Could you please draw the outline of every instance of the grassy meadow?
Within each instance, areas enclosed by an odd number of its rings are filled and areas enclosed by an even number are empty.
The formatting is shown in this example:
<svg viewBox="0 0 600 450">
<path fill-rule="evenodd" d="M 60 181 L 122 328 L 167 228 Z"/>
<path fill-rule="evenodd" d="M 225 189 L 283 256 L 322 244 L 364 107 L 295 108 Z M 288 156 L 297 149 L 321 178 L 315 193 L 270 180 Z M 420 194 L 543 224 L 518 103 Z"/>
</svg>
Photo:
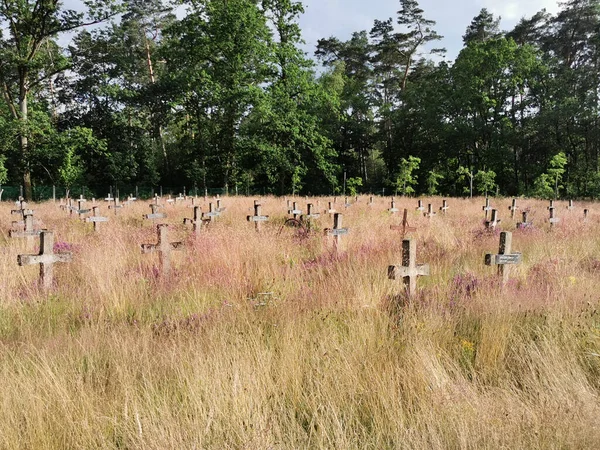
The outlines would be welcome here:
<svg viewBox="0 0 600 450">
<path fill-rule="evenodd" d="M 337 254 L 322 229 L 333 225 L 327 213 L 313 222 L 314 231 L 307 234 L 282 226 L 287 210 L 285 199 L 269 197 L 262 200 L 262 213 L 271 217 L 259 234 L 245 216 L 253 214 L 253 198 L 223 198 L 224 215 L 194 236 L 182 218 L 191 216 L 190 201 L 165 208 L 171 241 L 184 241 L 184 250 L 172 254 L 172 272 L 167 278 L 159 275 L 157 254 L 141 254 L 140 244 L 156 242 L 156 225 L 141 218 L 150 211 L 147 202 L 137 201 L 115 214 L 99 201 L 101 215 L 110 217 L 97 231 L 51 202 L 31 205 L 44 227 L 55 232 L 56 248 L 73 251 L 73 263 L 55 265 L 55 287 L 48 293 L 37 288 L 38 266 L 17 267 L 17 254 L 37 253 L 38 242 L 8 238 L 14 203 L 0 203 L 0 449 L 366 449 L 597 448 L 600 438 L 600 205 L 576 201 L 574 210 L 568 211 L 565 202 L 555 202 L 560 223 L 549 231 L 547 202 L 519 199 L 520 208 L 530 208 L 531 230 L 516 230 L 508 208 L 512 199 L 491 199 L 502 220 L 495 233 L 483 231 L 483 199 L 450 199 L 448 215 L 426 219 L 415 210 L 416 199 L 397 198 L 396 208 L 409 208 L 409 224 L 417 227 L 417 262 L 430 264 L 431 276 L 418 279 L 419 292 L 409 304 L 401 305 L 402 281 L 387 280 L 387 266 L 401 263 L 402 236 L 389 227 L 401 222 L 401 214 L 389 215 L 389 198 L 376 198 L 372 207 L 364 196 L 346 210 L 339 198 L 336 207 L 350 231 Z M 494 267 L 484 266 L 484 254 L 498 252 L 499 230 L 513 231 L 513 251 L 523 252 L 523 263 L 512 267 L 509 283 L 501 290 Z M 310 199 L 322 213 L 331 198 Z M 441 206 L 441 198 L 423 198 L 424 205 Z M 588 220 L 583 222 L 583 207 L 591 208 Z M 298 206 L 305 211 L 307 199 L 297 198 Z"/>
</svg>

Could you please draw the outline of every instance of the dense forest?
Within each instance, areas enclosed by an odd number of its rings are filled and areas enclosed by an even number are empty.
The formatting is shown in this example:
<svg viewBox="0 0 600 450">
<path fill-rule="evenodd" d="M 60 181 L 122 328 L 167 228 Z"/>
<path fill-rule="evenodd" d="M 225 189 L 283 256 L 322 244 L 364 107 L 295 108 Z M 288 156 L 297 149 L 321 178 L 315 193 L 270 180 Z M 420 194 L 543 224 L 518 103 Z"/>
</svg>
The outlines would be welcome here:
<svg viewBox="0 0 600 450">
<path fill-rule="evenodd" d="M 416 0 L 399 0 L 398 11 L 374 21 L 371 30 L 356 30 L 348 40 L 324 36 L 310 55 L 305 54 L 298 19 L 304 12 L 302 2 L 290 0 L 86 0 L 86 12 L 67 10 L 59 0 L 2 0 L 0 8 L 0 184 L 23 185 L 25 197 L 32 198 L 38 186 L 56 185 L 74 189 L 81 185 L 105 194 L 109 186 L 168 186 L 229 193 L 318 194 L 368 192 L 379 193 L 465 195 L 483 193 L 548 197 L 600 197 L 600 0 L 567 0 L 555 16 L 543 10 L 507 31 L 500 30 L 500 19 L 484 9 L 468 24 L 463 37 L 464 46 L 453 62 L 443 57 L 442 38 Z M 74 35 L 66 49 L 59 43 Z"/>
</svg>

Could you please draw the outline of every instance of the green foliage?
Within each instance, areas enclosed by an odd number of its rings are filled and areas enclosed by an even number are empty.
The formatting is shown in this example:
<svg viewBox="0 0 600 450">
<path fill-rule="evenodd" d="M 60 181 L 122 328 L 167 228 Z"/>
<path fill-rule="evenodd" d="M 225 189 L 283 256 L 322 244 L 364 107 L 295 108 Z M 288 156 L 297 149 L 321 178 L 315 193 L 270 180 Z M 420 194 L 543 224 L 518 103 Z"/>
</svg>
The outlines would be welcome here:
<svg viewBox="0 0 600 450">
<path fill-rule="evenodd" d="M 550 175 L 546 173 L 543 173 L 535 179 L 532 191 L 531 191 L 530 195 L 537 198 L 544 199 L 553 199 L 555 193 L 553 183 L 554 185 L 554 181 Z"/>
<path fill-rule="evenodd" d="M 7 157 L 1 156 L 0 157 L 0 185 L 4 183 L 8 180 L 8 172 L 5 166 L 6 158 Z"/>
<path fill-rule="evenodd" d="M 354 178 L 349 178 L 346 183 L 346 188 L 347 186 L 348 193 L 350 196 L 354 196 L 358 195 L 358 188 L 362 186 L 363 184 L 362 178 L 358 177 L 352 177 Z"/>
<path fill-rule="evenodd" d="M 474 175 L 473 180 L 475 185 L 479 193 L 487 196 L 489 191 L 493 191 L 496 186 L 495 180 L 496 176 L 495 172 L 491 170 L 486 171 L 480 170 Z"/>
<path fill-rule="evenodd" d="M 397 192 L 403 195 L 409 195 L 415 193 L 414 187 L 417 182 L 417 177 L 414 173 L 419 167 L 421 159 L 413 156 L 409 156 L 408 159 L 402 158 L 400 162 L 399 169 L 396 179 L 395 188 Z"/>
<path fill-rule="evenodd" d="M 440 181 L 445 177 L 440 173 L 434 169 L 428 172 L 427 181 L 427 195 L 434 195 L 438 194 L 438 188 Z"/>
<path fill-rule="evenodd" d="M 558 198 L 559 190 L 565 187 L 561 184 L 562 177 L 565 172 L 565 167 L 567 163 L 567 159 L 564 152 L 560 152 L 552 157 L 548 164 L 547 172 L 542 174 L 535 179 L 532 195 L 538 198 L 549 199 Z"/>
</svg>

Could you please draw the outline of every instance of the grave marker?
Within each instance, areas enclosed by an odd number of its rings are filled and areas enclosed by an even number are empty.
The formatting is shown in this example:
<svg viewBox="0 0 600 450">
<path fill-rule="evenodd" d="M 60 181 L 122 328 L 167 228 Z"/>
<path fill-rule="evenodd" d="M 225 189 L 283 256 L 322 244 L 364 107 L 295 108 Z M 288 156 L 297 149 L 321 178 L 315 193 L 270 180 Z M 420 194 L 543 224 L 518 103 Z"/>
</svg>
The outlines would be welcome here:
<svg viewBox="0 0 600 450">
<path fill-rule="evenodd" d="M 45 290 L 52 288 L 53 278 L 53 264 L 59 262 L 70 262 L 72 259 L 72 253 L 60 253 L 56 254 L 53 252 L 54 242 L 54 236 L 53 232 L 47 231 L 42 231 L 40 234 L 40 250 L 38 255 L 18 255 L 17 261 L 19 266 L 38 264 L 40 265 L 40 273 L 39 277 L 41 287 Z"/>
<path fill-rule="evenodd" d="M 262 221 L 263 222 L 268 221 L 269 217 L 270 216 L 265 216 L 261 214 L 261 210 L 262 206 L 260 202 L 257 200 L 254 201 L 254 216 L 247 216 L 247 220 L 255 223 L 255 230 L 260 233 Z"/>
<path fill-rule="evenodd" d="M 423 213 L 424 217 L 426 217 L 430 219 L 437 214 L 433 210 L 432 205 L 430 202 L 428 205 L 428 209 L 426 213 Z"/>
<path fill-rule="evenodd" d="M 307 206 L 307 214 L 303 215 L 302 218 L 310 221 L 312 219 L 318 219 L 320 216 L 320 214 L 313 211 L 313 205 L 312 203 L 308 203 Z"/>
<path fill-rule="evenodd" d="M 347 235 L 349 233 L 349 229 L 342 227 L 342 219 L 343 217 L 341 213 L 334 213 L 334 224 L 332 229 L 328 228 L 324 230 L 326 235 L 333 236 L 334 245 L 334 249 L 337 253 L 341 248 L 341 243 L 342 243 L 341 239 L 343 235 Z"/>
<path fill-rule="evenodd" d="M 402 238 L 404 238 L 406 234 L 407 233 L 412 232 L 416 232 L 417 228 L 409 226 L 407 218 L 408 218 L 408 210 L 404 208 L 402 224 L 400 225 L 391 225 L 390 228 L 392 230 L 399 230 L 403 233 L 401 233 Z"/>
<path fill-rule="evenodd" d="M 170 271 L 170 261 L 171 251 L 180 250 L 183 245 L 183 242 L 176 242 L 168 243 L 168 224 L 159 224 L 157 227 L 158 242 L 155 244 L 142 244 L 141 247 L 143 254 L 158 252 L 159 254 L 159 262 L 160 270 L 163 275 L 167 275 Z"/>
<path fill-rule="evenodd" d="M 430 268 L 428 264 L 416 265 L 416 243 L 414 239 L 409 238 L 402 241 L 402 265 L 399 266 L 393 265 L 388 266 L 388 279 L 395 280 L 402 277 L 404 285 L 406 296 L 410 298 L 416 294 L 417 278 L 420 276 L 430 276 Z"/>
<path fill-rule="evenodd" d="M 555 225 L 556 224 L 560 222 L 560 218 L 556 217 L 555 216 L 555 210 L 554 206 L 550 206 L 548 207 L 549 213 L 549 218 L 550 228 L 553 229 Z"/>
<path fill-rule="evenodd" d="M 588 217 L 588 212 L 589 212 L 587 208 L 583 210 L 584 215 L 583 219 L 585 223 L 586 222 Z"/>
<path fill-rule="evenodd" d="M 220 211 L 216 210 L 216 212 L 213 208 L 213 202 L 209 203 L 209 211 L 206 213 L 202 213 L 202 220 L 210 224 L 214 220 L 221 215 Z"/>
<path fill-rule="evenodd" d="M 496 226 L 502 221 L 498 218 L 498 213 L 496 209 L 492 209 L 491 216 L 490 220 L 485 220 L 485 225 L 488 230 L 495 230 Z"/>
<path fill-rule="evenodd" d="M 485 204 L 482 209 L 485 213 L 485 219 L 487 222 L 488 215 L 488 211 L 492 211 L 493 209 L 490 205 L 490 203 L 489 198 L 486 197 L 485 202 Z"/>
<path fill-rule="evenodd" d="M 201 208 L 198 206 L 194 206 L 193 209 L 193 218 L 184 218 L 183 221 L 184 225 L 187 224 L 192 224 L 192 232 L 195 233 L 198 231 L 198 228 L 201 228 L 202 224 L 201 213 Z M 200 211 L 200 216 L 199 214 Z"/>
<path fill-rule="evenodd" d="M 424 211 L 424 206 L 423 208 L 422 200 L 418 200 L 418 205 L 416 209 L 416 210 L 420 211 Z"/>
<path fill-rule="evenodd" d="M 574 209 L 574 207 L 573 200 L 568 200 L 568 204 L 567 209 L 570 211 Z"/>
<path fill-rule="evenodd" d="M 511 219 L 513 219 L 514 221 L 515 214 L 518 209 L 520 209 L 517 205 L 517 199 L 513 197 L 511 206 L 509 206 L 509 210 L 511 211 Z"/>
<path fill-rule="evenodd" d="M 298 209 L 297 208 L 297 204 L 298 203 L 294 202 L 292 204 L 292 209 L 288 210 L 288 214 L 294 215 L 293 216 L 293 218 L 297 220 L 298 218 L 302 213 L 302 211 Z"/>
<path fill-rule="evenodd" d="M 523 211 L 522 214 L 522 222 L 517 223 L 517 229 L 522 229 L 531 228 L 533 224 L 531 223 L 533 222 L 528 222 L 528 213 L 527 211 Z"/>
<path fill-rule="evenodd" d="M 148 205 L 151 209 L 151 214 L 147 214 L 143 215 L 143 218 L 148 220 L 152 220 L 163 219 L 167 217 L 166 214 L 157 212 L 158 208 L 161 208 L 162 206 L 155 203 L 153 203 Z"/>
<path fill-rule="evenodd" d="M 500 235 L 499 249 L 498 254 L 485 254 L 485 265 L 498 265 L 498 274 L 501 278 L 503 286 L 508 280 L 510 265 L 519 264 L 522 259 L 521 253 L 511 253 L 512 241 L 512 233 L 508 232 L 501 232 Z"/>
<path fill-rule="evenodd" d="M 400 210 L 395 206 L 395 200 L 393 196 L 391 199 L 390 208 L 388 209 L 388 213 L 389 212 L 393 215 Z"/>
<path fill-rule="evenodd" d="M 446 198 L 443 201 L 443 205 L 439 208 L 443 215 L 446 215 L 448 209 L 449 209 Z"/>
<path fill-rule="evenodd" d="M 104 222 L 108 222 L 108 218 L 99 216 L 98 211 L 99 213 L 99 207 L 95 205 L 92 209 L 92 216 L 85 219 L 86 224 L 87 223 L 93 223 L 93 229 L 96 233 L 97 232 L 99 228 L 99 223 Z"/>
</svg>

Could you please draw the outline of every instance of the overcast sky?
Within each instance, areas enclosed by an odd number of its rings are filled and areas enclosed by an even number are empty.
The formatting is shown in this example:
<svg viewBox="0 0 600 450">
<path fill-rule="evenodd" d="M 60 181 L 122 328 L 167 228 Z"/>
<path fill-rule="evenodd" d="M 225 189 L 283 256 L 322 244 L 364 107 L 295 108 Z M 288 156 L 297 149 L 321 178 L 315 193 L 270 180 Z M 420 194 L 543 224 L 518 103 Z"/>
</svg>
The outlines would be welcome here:
<svg viewBox="0 0 600 450">
<path fill-rule="evenodd" d="M 529 17 L 543 8 L 554 14 L 558 11 L 557 0 L 418 0 L 426 18 L 438 22 L 434 29 L 444 37 L 440 45 L 448 49 L 448 58 L 453 60 L 462 47 L 462 36 L 471 21 L 484 7 L 502 18 L 501 29 L 510 30 L 521 17 Z M 400 8 L 400 0 L 302 0 L 306 11 L 300 22 L 306 43 L 305 50 L 312 57 L 318 39 L 333 36 L 346 41 L 354 31 L 371 30 L 374 19 L 384 20 L 390 17 L 396 17 L 396 13 Z M 80 0 L 63 0 L 66 7 L 81 6 Z"/>
</svg>

